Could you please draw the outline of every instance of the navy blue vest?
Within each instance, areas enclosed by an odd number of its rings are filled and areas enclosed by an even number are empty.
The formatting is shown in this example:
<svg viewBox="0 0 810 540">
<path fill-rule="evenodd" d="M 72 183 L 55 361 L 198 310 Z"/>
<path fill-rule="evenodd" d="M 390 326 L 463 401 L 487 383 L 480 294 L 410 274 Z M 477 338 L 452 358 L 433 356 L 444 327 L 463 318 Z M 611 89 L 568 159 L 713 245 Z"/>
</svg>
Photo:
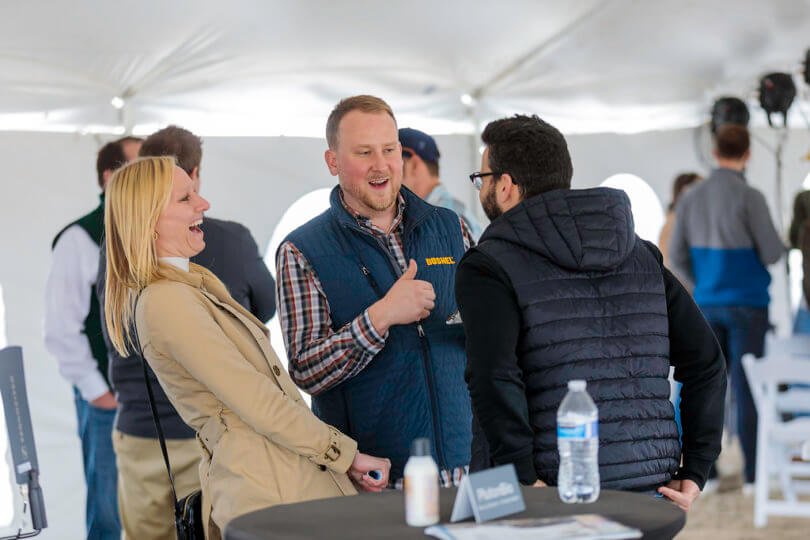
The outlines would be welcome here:
<svg viewBox="0 0 810 540">
<path fill-rule="evenodd" d="M 401 477 L 413 438 L 424 437 L 431 439 L 434 458 L 443 469 L 467 465 L 470 458 L 472 416 L 469 395 L 464 379 L 465 362 L 463 325 L 445 323 L 457 310 L 454 297 L 455 268 L 465 251 L 458 217 L 451 211 L 429 205 L 403 187 L 401 191 L 406 203 L 403 220 L 403 244 L 406 258 L 416 260 L 418 267 L 417 279 L 431 282 L 437 295 L 435 306 L 429 317 L 417 324 L 391 326 L 385 346 L 362 372 L 347 381 L 312 397 L 313 410 L 318 417 L 356 440 L 362 452 L 391 459 L 391 480 Z M 349 323 L 384 295 L 403 272 L 387 247 L 370 232 L 361 228 L 341 202 L 338 186 L 331 193 L 331 208 L 290 234 L 285 241 L 291 241 L 302 253 L 320 280 L 328 301 L 333 329 L 337 330 Z"/>
</svg>

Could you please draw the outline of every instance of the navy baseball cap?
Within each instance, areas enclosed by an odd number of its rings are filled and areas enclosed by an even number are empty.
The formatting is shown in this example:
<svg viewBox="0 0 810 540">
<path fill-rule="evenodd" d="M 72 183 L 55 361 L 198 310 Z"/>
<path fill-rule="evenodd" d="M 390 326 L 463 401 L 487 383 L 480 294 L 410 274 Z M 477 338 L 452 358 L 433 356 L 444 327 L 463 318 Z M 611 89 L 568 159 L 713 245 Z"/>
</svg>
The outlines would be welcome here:
<svg viewBox="0 0 810 540">
<path fill-rule="evenodd" d="M 403 154 L 408 157 L 415 152 L 424 162 L 438 163 L 440 154 L 435 141 L 431 136 L 421 131 L 410 128 L 401 128 L 398 133 L 400 142 L 402 146 Z"/>
</svg>

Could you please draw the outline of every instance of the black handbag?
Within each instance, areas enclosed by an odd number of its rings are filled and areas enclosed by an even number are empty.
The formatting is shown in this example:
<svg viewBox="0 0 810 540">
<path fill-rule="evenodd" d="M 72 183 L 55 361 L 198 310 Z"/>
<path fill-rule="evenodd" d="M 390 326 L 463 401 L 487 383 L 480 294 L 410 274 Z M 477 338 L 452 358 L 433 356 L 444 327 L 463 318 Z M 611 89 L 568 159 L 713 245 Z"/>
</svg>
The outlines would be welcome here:
<svg viewBox="0 0 810 540">
<path fill-rule="evenodd" d="M 133 328 L 138 355 L 142 364 L 150 406 L 159 440 L 159 442 L 168 474 L 174 508 L 174 521 L 178 540 L 205 540 L 202 510 L 202 495 L 201 490 L 197 490 L 178 501 L 176 494 L 172 473 L 163 432 L 157 412 L 153 391 L 146 364 L 137 335 L 137 330 Z"/>
</svg>

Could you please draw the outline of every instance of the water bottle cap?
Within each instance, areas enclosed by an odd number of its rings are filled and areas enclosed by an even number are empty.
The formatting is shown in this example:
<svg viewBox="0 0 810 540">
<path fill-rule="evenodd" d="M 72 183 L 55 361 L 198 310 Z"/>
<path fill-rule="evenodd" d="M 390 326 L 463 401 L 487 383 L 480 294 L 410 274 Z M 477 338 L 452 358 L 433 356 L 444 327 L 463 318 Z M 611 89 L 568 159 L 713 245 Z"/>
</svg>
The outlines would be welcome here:
<svg viewBox="0 0 810 540">
<path fill-rule="evenodd" d="M 574 391 L 584 391 L 586 388 L 586 380 L 572 380 L 568 382 L 568 389 Z"/>
<path fill-rule="evenodd" d="M 431 456 L 431 451 L 430 440 L 426 438 L 417 438 L 412 441 L 411 448 L 410 456 Z"/>
</svg>

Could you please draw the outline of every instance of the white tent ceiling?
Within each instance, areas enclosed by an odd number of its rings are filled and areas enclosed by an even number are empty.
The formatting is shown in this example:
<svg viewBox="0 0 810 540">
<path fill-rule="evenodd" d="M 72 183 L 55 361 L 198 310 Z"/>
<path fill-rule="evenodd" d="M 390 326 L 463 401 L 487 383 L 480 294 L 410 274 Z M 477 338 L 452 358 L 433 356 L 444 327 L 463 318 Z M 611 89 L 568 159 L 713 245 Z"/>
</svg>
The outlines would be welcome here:
<svg viewBox="0 0 810 540">
<path fill-rule="evenodd" d="M 391 103 L 401 121 L 439 133 L 471 133 L 477 123 L 515 112 L 535 112 L 568 132 L 613 131 L 624 132 L 692 126 L 704 120 L 713 98 L 726 93 L 748 98 L 754 108 L 756 80 L 767 71 L 798 71 L 805 50 L 810 44 L 810 2 L 794 0 L 747 1 L 601 0 L 505 0 L 496 3 L 416 0 L 401 2 L 305 0 L 295 1 L 60 1 L 0 2 L 0 129 L 29 129 L 51 131 L 149 132 L 154 126 L 175 122 L 207 135 L 321 135 L 326 114 L 340 97 L 358 93 L 379 94 Z M 113 97 L 123 98 L 124 107 L 119 110 L 110 105 Z M 476 98 L 469 106 L 460 101 L 465 93 Z"/>
</svg>

